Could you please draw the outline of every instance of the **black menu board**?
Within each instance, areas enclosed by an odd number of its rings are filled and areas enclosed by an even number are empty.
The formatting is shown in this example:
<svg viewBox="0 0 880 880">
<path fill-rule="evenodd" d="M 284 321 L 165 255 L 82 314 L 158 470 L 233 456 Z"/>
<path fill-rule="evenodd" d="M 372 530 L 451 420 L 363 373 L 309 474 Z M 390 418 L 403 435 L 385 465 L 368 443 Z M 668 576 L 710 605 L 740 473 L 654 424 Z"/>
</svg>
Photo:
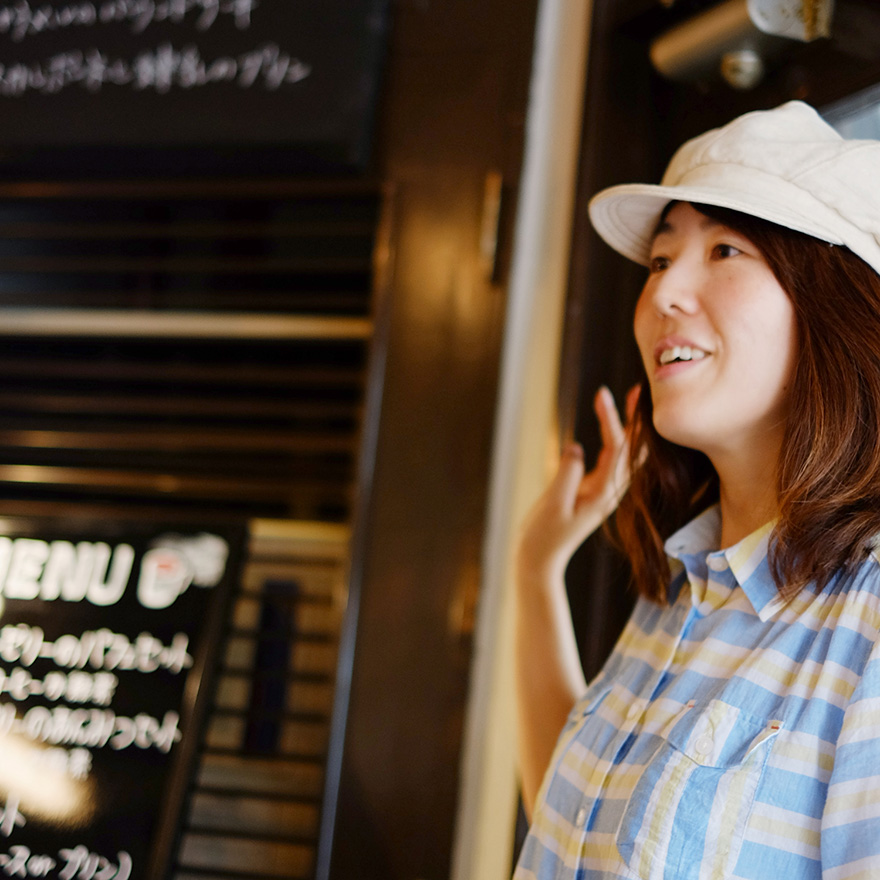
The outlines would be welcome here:
<svg viewBox="0 0 880 880">
<path fill-rule="evenodd" d="M 57 880 L 158 880 L 166 875 L 193 766 L 207 695 L 207 681 L 215 664 L 230 587 L 237 577 L 245 531 L 233 529 L 172 529 L 137 522 L 105 524 L 0 519 L 0 877 L 42 877 Z"/>
<path fill-rule="evenodd" d="M 101 146 L 182 147 L 285 145 L 353 164 L 361 163 L 369 138 L 386 38 L 388 0 L 0 0 L 0 148 Z"/>
</svg>

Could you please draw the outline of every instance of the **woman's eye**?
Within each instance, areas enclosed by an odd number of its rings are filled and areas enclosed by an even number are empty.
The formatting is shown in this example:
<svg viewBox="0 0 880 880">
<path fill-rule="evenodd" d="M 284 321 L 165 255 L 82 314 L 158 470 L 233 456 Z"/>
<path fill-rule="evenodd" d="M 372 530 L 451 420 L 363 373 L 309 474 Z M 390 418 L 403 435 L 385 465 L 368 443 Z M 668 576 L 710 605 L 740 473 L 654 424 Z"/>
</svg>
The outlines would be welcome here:
<svg viewBox="0 0 880 880">
<path fill-rule="evenodd" d="M 650 274 L 662 271 L 668 267 L 669 263 L 668 258 L 661 256 L 655 256 L 650 258 L 649 267 Z"/>
<path fill-rule="evenodd" d="M 741 254 L 740 250 L 734 246 L 729 244 L 716 244 L 713 249 L 713 255 L 717 258 L 724 259 Z"/>
</svg>

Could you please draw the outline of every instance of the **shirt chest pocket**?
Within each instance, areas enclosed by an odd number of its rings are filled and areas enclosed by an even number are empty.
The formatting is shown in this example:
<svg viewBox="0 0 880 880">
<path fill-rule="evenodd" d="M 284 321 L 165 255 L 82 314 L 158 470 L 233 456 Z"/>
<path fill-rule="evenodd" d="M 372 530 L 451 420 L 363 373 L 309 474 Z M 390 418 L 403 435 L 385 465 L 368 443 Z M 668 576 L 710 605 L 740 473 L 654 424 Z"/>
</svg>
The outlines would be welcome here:
<svg viewBox="0 0 880 880">
<path fill-rule="evenodd" d="M 781 728 L 780 721 L 755 718 L 734 706 L 715 700 L 701 707 L 687 706 L 649 753 L 618 828 L 617 847 L 632 876 L 641 880 L 659 880 L 671 876 L 685 880 L 705 880 L 730 876 L 739 853 L 746 824 L 773 741 Z"/>
</svg>

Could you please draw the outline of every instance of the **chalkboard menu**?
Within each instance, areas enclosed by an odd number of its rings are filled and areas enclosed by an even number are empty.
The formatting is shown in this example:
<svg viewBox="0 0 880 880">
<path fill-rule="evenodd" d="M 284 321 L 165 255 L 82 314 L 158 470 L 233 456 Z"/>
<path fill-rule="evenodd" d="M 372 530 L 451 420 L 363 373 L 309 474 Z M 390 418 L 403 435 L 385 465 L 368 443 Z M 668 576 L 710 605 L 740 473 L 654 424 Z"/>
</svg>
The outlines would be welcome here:
<svg viewBox="0 0 880 880">
<path fill-rule="evenodd" d="M 367 150 L 385 43 L 389 0 L 0 0 L 0 149 L 99 146 L 229 147 L 239 145 L 284 145 L 357 166 Z"/>
<path fill-rule="evenodd" d="M 0 877 L 41 877 L 62 880 L 155 880 L 166 876 L 195 753 L 206 697 L 205 681 L 213 667 L 230 587 L 236 577 L 244 534 L 233 529 L 175 530 L 137 523 L 94 525 L 0 519 L 0 796 Z"/>
</svg>

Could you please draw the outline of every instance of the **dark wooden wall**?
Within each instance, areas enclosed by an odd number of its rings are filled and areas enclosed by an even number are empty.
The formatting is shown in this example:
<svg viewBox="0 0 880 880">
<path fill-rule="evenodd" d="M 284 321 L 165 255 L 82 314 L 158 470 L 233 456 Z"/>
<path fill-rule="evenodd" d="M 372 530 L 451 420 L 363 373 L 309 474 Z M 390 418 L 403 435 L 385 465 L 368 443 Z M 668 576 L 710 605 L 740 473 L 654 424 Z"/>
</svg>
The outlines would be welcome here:
<svg viewBox="0 0 880 880">
<path fill-rule="evenodd" d="M 478 251 L 486 173 L 503 172 L 507 202 L 501 225 L 509 233 L 520 164 L 535 15 L 535 0 L 512 4 L 491 0 L 402 0 L 396 5 L 380 129 L 379 175 L 391 186 L 391 282 L 386 301 L 387 362 L 371 496 L 358 527 L 352 612 L 345 647 L 353 660 L 348 714 L 340 765 L 331 768 L 320 877 L 349 880 L 441 880 L 449 875 L 458 789 L 462 730 L 471 655 L 473 612 L 477 593 L 505 297 L 504 236 L 500 283 L 490 282 Z"/>
</svg>

